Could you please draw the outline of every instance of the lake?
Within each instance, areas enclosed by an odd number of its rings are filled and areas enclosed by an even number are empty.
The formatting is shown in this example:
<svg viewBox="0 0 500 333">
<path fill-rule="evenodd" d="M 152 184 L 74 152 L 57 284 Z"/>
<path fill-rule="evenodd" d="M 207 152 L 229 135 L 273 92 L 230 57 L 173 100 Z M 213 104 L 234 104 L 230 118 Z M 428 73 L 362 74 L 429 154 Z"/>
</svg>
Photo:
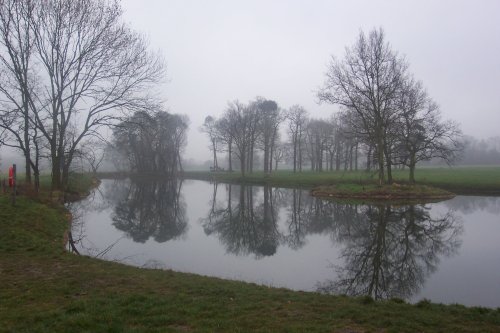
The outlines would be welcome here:
<svg viewBox="0 0 500 333">
<path fill-rule="evenodd" d="M 219 184 L 192 180 L 142 181 L 128 180 L 103 180 L 99 187 L 86 199 L 68 205 L 73 215 L 72 238 L 79 253 L 141 267 L 168 269 L 298 290 L 353 295 L 369 295 L 378 299 L 397 297 L 413 302 L 425 299 L 442 303 L 457 303 L 473 306 L 500 307 L 500 197 L 459 196 L 439 203 L 409 205 L 353 204 L 315 198 L 303 190 L 258 186 Z"/>
</svg>

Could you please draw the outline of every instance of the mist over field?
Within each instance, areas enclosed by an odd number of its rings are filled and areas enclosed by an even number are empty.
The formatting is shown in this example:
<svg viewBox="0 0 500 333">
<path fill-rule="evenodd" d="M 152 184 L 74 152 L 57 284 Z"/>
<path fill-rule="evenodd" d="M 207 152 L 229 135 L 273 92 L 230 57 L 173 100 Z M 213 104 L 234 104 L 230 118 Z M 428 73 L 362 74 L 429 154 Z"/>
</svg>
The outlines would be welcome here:
<svg viewBox="0 0 500 333">
<path fill-rule="evenodd" d="M 207 169 L 214 164 L 209 137 L 201 130 L 207 115 L 220 120 L 228 108 L 228 103 L 234 102 L 249 103 L 257 98 L 274 101 L 281 112 L 286 113 L 295 105 L 303 107 L 310 119 L 328 122 L 342 112 L 342 104 L 322 102 L 317 94 L 324 84 L 331 59 L 342 60 L 348 48 L 352 47 L 361 33 L 367 34 L 375 29 L 383 29 L 384 39 L 395 54 L 407 63 L 409 73 L 422 84 L 423 89 L 438 107 L 441 120 L 454 120 L 463 134 L 464 152 L 454 163 L 467 165 L 496 164 L 500 162 L 500 137 L 497 125 L 500 121 L 500 65 L 500 26 L 497 22 L 500 5 L 497 1 L 412 1 L 403 3 L 394 1 L 372 1 L 348 3 L 339 1 L 317 1 L 310 3 L 298 1 L 261 1 L 243 2 L 221 1 L 210 3 L 199 1 L 149 1 L 145 3 L 127 0 L 121 2 L 121 14 L 118 20 L 127 24 L 144 42 L 146 52 L 159 55 L 158 61 L 163 62 L 162 75 L 157 77 L 154 88 L 142 90 L 158 100 L 150 102 L 150 111 L 155 109 L 154 103 L 161 102 L 161 108 L 171 113 L 186 116 L 187 124 L 181 158 L 187 168 Z M 13 163 L 23 166 L 22 150 L 4 146 L 0 150 L 0 167 Z M 100 138 L 112 143 L 112 130 L 105 125 L 95 127 Z M 290 134 L 285 121 L 281 121 L 278 132 L 282 143 L 290 142 Z M 71 127 L 81 128 L 86 120 L 79 110 L 71 120 Z M 292 167 L 291 157 L 286 156 L 279 163 L 284 167 Z M 39 83 L 47 84 L 43 72 L 37 69 Z M 51 163 L 42 157 L 40 168 L 47 170 Z M 116 169 L 106 160 L 102 164 L 102 169 Z M 3 106 L 4 112 L 13 109 L 6 99 Z M 90 145 L 83 140 L 74 146 L 77 151 L 82 144 Z M 5 144 L 18 146 L 11 138 Z M 40 55 L 31 57 L 40 64 Z M 130 105 L 128 112 L 139 107 Z M 227 167 L 227 155 L 222 163 Z"/>
</svg>

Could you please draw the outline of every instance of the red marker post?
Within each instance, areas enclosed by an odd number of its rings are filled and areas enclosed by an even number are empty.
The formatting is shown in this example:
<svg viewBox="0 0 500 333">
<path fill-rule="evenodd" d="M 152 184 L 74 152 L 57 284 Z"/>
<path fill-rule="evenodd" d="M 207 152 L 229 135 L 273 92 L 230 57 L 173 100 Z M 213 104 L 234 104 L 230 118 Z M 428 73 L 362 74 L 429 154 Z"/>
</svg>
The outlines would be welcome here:
<svg viewBox="0 0 500 333">
<path fill-rule="evenodd" d="M 13 166 L 9 167 L 9 186 L 12 190 L 12 205 L 15 206 L 16 200 L 16 194 L 17 190 L 16 185 L 16 164 L 13 164 Z"/>
</svg>

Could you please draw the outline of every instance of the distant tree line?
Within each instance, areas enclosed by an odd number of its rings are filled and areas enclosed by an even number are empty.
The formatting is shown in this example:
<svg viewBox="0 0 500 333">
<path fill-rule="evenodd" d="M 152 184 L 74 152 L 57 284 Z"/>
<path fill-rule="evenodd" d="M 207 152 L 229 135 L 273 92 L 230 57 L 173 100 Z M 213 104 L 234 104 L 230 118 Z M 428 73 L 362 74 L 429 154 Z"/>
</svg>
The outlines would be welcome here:
<svg viewBox="0 0 500 333">
<path fill-rule="evenodd" d="M 280 109 L 275 101 L 259 97 L 247 104 L 238 101 L 230 102 L 223 115 L 218 119 L 212 116 L 207 117 L 201 129 L 210 137 L 214 169 L 218 168 L 217 152 L 228 151 L 229 171 L 233 170 L 233 154 L 235 154 L 242 174 L 253 171 L 256 151 L 262 151 L 264 172 L 269 173 L 277 168 L 278 162 L 288 157 L 295 173 L 302 171 L 306 163 L 313 171 L 358 169 L 360 155 L 364 155 L 367 169 L 377 169 L 379 184 L 392 183 L 392 168 L 397 167 L 409 167 L 409 182 L 415 182 L 414 174 L 417 163 L 437 158 L 452 163 L 458 159 L 463 148 L 461 131 L 456 123 L 442 120 L 438 106 L 428 95 L 421 82 L 415 80 L 409 72 L 407 62 L 393 50 L 385 40 L 384 32 L 380 29 L 367 34 L 361 33 L 356 43 L 346 51 L 345 59 L 339 60 L 333 58 L 328 68 L 324 85 L 317 93 L 318 101 L 341 106 L 341 111 L 329 120 L 312 119 L 301 105 L 295 105 L 286 110 Z M 289 140 L 281 141 L 279 128 L 285 124 Z"/>
<path fill-rule="evenodd" d="M 480 140 L 470 136 L 466 136 L 464 139 L 465 146 L 460 163 L 467 165 L 500 165 L 500 137 L 494 137 L 483 140 Z"/>
</svg>

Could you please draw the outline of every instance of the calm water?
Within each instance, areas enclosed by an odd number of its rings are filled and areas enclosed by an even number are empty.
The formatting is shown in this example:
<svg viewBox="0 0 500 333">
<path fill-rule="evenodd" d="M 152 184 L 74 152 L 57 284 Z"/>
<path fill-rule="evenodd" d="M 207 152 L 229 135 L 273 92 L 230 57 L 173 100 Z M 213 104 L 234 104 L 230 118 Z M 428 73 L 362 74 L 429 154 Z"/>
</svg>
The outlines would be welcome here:
<svg viewBox="0 0 500 333">
<path fill-rule="evenodd" d="M 267 187 L 216 184 L 200 181 L 153 181 L 105 180 L 89 198 L 70 206 L 75 218 L 72 234 L 80 253 L 139 266 L 170 269 L 300 290 L 356 295 L 369 294 L 376 298 L 401 297 L 413 302 L 425 298 L 437 302 L 500 307 L 500 198 L 459 196 L 451 200 L 435 204 L 401 206 L 344 204 L 310 197 L 307 191 Z"/>
</svg>

